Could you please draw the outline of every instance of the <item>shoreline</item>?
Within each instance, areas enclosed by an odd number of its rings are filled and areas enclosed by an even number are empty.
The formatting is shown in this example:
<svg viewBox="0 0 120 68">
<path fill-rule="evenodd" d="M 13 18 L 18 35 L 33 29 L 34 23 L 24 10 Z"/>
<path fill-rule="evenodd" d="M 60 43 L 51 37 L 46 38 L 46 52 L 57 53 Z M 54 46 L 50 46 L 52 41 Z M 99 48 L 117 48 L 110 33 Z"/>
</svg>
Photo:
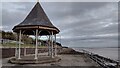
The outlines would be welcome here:
<svg viewBox="0 0 120 68">
<path fill-rule="evenodd" d="M 83 50 L 84 50 L 97 55 L 108 58 L 115 61 L 120 61 L 119 57 L 118 59 L 119 55 L 118 52 L 119 54 L 119 49 L 117 48 L 96 48 L 92 47 L 94 48 L 73 48 L 74 50 L 79 52 L 83 52 Z"/>
<path fill-rule="evenodd" d="M 73 49 L 68 47 L 62 47 L 62 48 L 60 48 L 59 52 L 58 52 L 58 55 L 62 60 L 61 63 L 59 64 L 64 65 L 63 63 L 65 63 L 65 62 L 68 61 L 68 62 L 74 61 L 74 62 L 72 62 L 75 65 L 77 64 L 77 61 L 78 63 L 81 63 L 81 60 L 83 60 L 83 59 L 81 59 L 81 58 L 84 58 L 84 61 L 82 61 L 82 63 L 88 63 L 89 66 L 90 62 L 97 63 L 93 59 L 91 59 L 91 57 L 89 57 L 89 55 L 88 56 L 86 56 L 86 53 L 83 52 L 79 52 Z M 108 61 L 111 61 L 111 59 L 107 59 Z M 41 48 L 44 51 L 44 49 L 46 49 L 46 48 Z M 59 62 L 54 65 L 58 65 Z M 101 57 L 99 55 L 96 55 L 96 56 Z M 69 58 L 69 60 L 66 60 L 67 59 Z M 39 53 L 42 53 L 42 52 L 39 52 Z M 79 56 L 79 57 L 76 57 L 76 56 Z M 74 59 L 74 60 L 71 60 L 71 59 Z M 66 60 L 66 61 L 63 61 L 63 60 Z M 104 58 L 105 60 L 106 58 Z M 77 60 L 75 60 L 76 58 Z M 70 65 L 69 63 L 68 65 Z M 79 59 L 79 62 L 78 62 Z M 5 49 L 3 48 L 3 49 Z M 13 48 L 12 49 L 13 50 Z M 80 58 L 80 57 L 82 57 Z M 88 61 L 86 62 L 86 61 Z M 62 57 L 62 58 L 61 58 Z M 102 58 L 103 58 L 103 57 Z M 75 64 L 76 63 L 76 64 Z"/>
<path fill-rule="evenodd" d="M 86 50 L 83 50 L 83 52 L 78 51 L 74 50 L 76 49 L 65 47 L 66 50 L 65 51 L 63 46 L 63 52 L 60 54 L 68 54 L 77 55 L 81 55 L 79 54 L 85 55 L 91 59 L 95 62 L 104 67 L 103 65 L 105 65 L 109 67 L 120 67 L 120 62 L 118 61 L 113 60 L 113 59 L 102 56 L 98 54 L 94 54 L 94 53 L 87 51 L 88 52 L 84 52 Z"/>
<path fill-rule="evenodd" d="M 99 63 L 97 64 L 101 64 L 99 62 L 103 63 L 100 61 L 104 61 L 102 62 L 107 65 L 114 66 L 116 67 L 117 65 L 119 67 L 120 66 L 120 62 L 107 57 L 101 56 L 101 55 L 90 52 L 83 49 L 82 48 L 82 53 L 87 54 L 89 58 L 90 57 L 93 61 L 94 60 Z M 76 51 L 74 48 L 73 51 L 74 49 L 77 53 L 78 52 L 80 51 Z M 97 59 L 94 59 L 95 58 Z M 97 60 L 99 61 L 96 61 Z"/>
</svg>

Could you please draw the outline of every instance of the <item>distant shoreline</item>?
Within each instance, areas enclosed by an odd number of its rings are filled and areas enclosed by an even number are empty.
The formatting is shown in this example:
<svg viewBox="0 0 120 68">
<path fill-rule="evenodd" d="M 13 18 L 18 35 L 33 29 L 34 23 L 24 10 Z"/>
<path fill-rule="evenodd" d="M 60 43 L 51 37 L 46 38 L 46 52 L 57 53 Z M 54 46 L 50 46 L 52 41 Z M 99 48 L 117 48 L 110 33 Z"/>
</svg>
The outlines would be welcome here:
<svg viewBox="0 0 120 68">
<path fill-rule="evenodd" d="M 120 47 L 68 47 L 71 48 L 120 48 Z"/>
</svg>

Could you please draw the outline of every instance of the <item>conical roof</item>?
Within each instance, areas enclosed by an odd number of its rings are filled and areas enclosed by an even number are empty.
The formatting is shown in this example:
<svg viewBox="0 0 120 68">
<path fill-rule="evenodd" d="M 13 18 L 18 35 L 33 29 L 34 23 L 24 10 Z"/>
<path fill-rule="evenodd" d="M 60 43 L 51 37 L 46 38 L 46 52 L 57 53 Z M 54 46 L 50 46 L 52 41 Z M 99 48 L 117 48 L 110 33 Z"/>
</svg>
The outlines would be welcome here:
<svg viewBox="0 0 120 68">
<path fill-rule="evenodd" d="M 44 26 L 55 27 L 53 25 L 48 18 L 46 14 L 42 8 L 39 2 L 37 2 L 37 3 L 29 14 L 23 22 L 18 25 L 40 25 Z"/>
<path fill-rule="evenodd" d="M 59 32 L 59 29 L 56 28 L 51 22 L 47 16 L 43 9 L 41 6 L 39 2 L 37 2 L 33 9 L 31 10 L 31 12 L 28 14 L 28 16 L 25 18 L 25 20 L 13 28 L 13 31 L 16 32 L 16 29 L 23 29 L 22 27 L 29 27 L 30 28 L 29 26 L 38 26 L 38 29 L 39 29 L 39 27 L 46 27 L 43 29 L 48 28 L 50 31 L 52 27 L 52 29 L 57 31 L 57 34 Z M 21 28 L 18 28 L 18 27 L 21 27 Z M 35 28 L 34 28 L 35 29 Z M 37 28 L 36 28 L 37 29 Z M 50 28 L 50 29 L 49 28 Z"/>
</svg>

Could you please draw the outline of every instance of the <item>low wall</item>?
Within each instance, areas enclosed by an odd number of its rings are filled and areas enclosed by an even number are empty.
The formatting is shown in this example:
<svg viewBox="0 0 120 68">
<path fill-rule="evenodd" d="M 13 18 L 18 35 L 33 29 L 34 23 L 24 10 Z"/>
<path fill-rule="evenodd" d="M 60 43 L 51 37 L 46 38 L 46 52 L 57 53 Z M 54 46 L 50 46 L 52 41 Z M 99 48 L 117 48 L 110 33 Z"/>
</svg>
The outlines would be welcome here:
<svg viewBox="0 0 120 68">
<path fill-rule="evenodd" d="M 16 48 L 1 48 L 2 50 L 2 58 L 6 58 L 15 56 L 15 52 Z M 35 48 L 26 48 L 26 54 L 35 54 Z M 48 48 L 38 48 L 38 53 L 48 52 Z M 24 48 L 21 48 L 21 55 L 24 55 Z M 58 48 L 57 50 L 59 53 L 60 49 L 60 48 Z"/>
<path fill-rule="evenodd" d="M 13 56 L 14 56 L 15 52 L 15 48 L 2 48 L 2 58 L 7 58 Z"/>
<path fill-rule="evenodd" d="M 15 48 L 2 48 L 2 58 L 6 58 L 15 56 Z M 34 54 L 35 52 L 35 48 L 26 48 L 26 54 Z M 47 51 L 49 50 L 46 48 L 38 48 L 38 53 L 48 52 Z M 21 55 L 25 54 L 24 53 L 24 48 L 21 48 Z"/>
</svg>

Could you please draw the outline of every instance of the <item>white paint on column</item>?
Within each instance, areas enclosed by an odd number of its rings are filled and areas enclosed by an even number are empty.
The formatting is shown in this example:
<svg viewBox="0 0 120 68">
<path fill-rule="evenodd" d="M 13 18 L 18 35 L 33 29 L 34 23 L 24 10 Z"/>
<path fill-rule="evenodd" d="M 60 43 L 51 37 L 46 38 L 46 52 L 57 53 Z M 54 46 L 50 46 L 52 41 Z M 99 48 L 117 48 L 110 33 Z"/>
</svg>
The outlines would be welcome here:
<svg viewBox="0 0 120 68">
<path fill-rule="evenodd" d="M 18 59 L 21 59 L 21 55 L 20 57 L 21 53 L 21 31 L 20 29 L 19 36 L 19 50 Z"/>
<path fill-rule="evenodd" d="M 26 47 L 24 47 L 24 56 L 26 56 Z"/>
<path fill-rule="evenodd" d="M 15 54 L 16 59 L 18 56 L 18 50 L 16 49 L 18 49 L 16 45 Z"/>
<path fill-rule="evenodd" d="M 48 45 L 48 56 L 50 56 L 50 36 L 49 34 Z"/>
<path fill-rule="evenodd" d="M 54 35 L 55 37 L 55 45 L 54 43 L 55 47 L 55 56 L 57 56 L 57 50 L 56 39 L 56 35 Z"/>
<path fill-rule="evenodd" d="M 18 44 L 16 43 L 15 55 L 16 58 L 18 58 Z M 19 41 L 17 40 L 18 36 L 19 35 L 16 35 L 16 41 Z"/>
<path fill-rule="evenodd" d="M 38 59 L 38 29 L 36 29 L 36 42 L 35 53 L 35 59 Z"/>
<path fill-rule="evenodd" d="M 51 52 L 51 58 L 54 58 L 53 53 L 53 30 L 52 32 L 51 41 L 52 41 L 51 45 L 52 49 L 51 47 L 52 51 L 51 50 L 52 54 Z"/>
</svg>

